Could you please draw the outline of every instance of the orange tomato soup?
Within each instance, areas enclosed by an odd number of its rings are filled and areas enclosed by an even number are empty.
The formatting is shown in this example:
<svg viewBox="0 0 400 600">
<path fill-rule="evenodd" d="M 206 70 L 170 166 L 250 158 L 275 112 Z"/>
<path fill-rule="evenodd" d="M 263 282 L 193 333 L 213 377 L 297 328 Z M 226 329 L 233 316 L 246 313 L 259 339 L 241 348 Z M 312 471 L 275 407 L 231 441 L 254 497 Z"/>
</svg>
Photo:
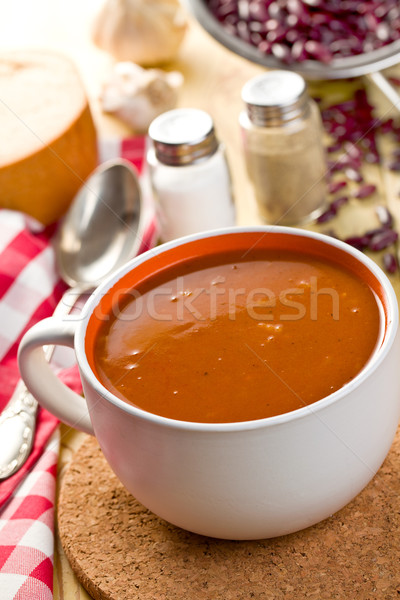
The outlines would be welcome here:
<svg viewBox="0 0 400 600">
<path fill-rule="evenodd" d="M 100 382 L 118 397 L 149 412 L 178 420 L 215 423 L 254 420 L 289 412 L 318 401 L 351 381 L 364 367 L 377 345 L 383 320 L 379 300 L 366 282 L 345 267 L 312 255 L 291 250 L 256 249 L 243 256 L 243 252 L 234 250 L 183 262 L 150 277 L 115 302 L 112 310 L 97 328 L 93 343 L 93 369 Z"/>
</svg>

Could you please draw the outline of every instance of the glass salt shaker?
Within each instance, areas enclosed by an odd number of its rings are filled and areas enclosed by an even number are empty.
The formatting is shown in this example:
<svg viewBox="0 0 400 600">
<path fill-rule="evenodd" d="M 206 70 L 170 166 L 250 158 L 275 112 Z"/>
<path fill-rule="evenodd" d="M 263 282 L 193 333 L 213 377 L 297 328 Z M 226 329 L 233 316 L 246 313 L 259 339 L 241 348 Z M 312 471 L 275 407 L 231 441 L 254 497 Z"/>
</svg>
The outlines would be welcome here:
<svg viewBox="0 0 400 600">
<path fill-rule="evenodd" d="M 156 202 L 160 231 L 160 239 L 164 242 L 189 234 L 216 228 L 233 226 L 235 222 L 235 211 L 230 174 L 223 145 L 219 142 L 215 134 L 213 121 L 209 114 L 199 109 L 186 108 L 167 111 L 152 121 L 149 128 L 147 158 L 150 180 Z"/>
<path fill-rule="evenodd" d="M 245 84 L 242 90 L 242 97 L 245 107 L 239 118 L 248 175 L 253 186 L 260 216 L 268 223 L 287 225 L 301 224 L 312 220 L 324 211 L 327 205 L 326 182 L 326 162 L 323 144 L 323 132 L 321 116 L 318 107 L 308 94 L 304 79 L 299 75 L 290 71 L 274 70 L 252 79 Z"/>
</svg>

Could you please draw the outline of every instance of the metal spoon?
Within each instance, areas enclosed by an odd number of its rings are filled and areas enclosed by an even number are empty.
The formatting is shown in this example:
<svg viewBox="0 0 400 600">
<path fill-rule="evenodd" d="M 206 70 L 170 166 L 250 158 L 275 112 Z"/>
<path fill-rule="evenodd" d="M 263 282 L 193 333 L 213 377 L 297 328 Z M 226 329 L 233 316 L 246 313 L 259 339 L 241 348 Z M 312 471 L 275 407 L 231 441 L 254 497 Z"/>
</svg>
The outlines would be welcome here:
<svg viewBox="0 0 400 600">
<path fill-rule="evenodd" d="M 107 162 L 94 171 L 74 199 L 68 212 L 62 222 L 55 240 L 55 253 L 59 272 L 62 278 L 72 288 L 65 292 L 55 311 L 55 315 L 69 313 L 78 298 L 84 293 L 93 289 L 114 270 L 138 253 L 143 235 L 143 222 L 142 195 L 136 172 L 129 162 L 121 159 Z M 37 402 L 20 380 L 9 402 L 0 416 L 0 480 L 5 479 L 15 473 L 24 464 L 30 453 L 33 444 L 38 406 Z M 54 348 L 49 346 L 46 350 L 46 359 L 50 360 Z"/>
</svg>

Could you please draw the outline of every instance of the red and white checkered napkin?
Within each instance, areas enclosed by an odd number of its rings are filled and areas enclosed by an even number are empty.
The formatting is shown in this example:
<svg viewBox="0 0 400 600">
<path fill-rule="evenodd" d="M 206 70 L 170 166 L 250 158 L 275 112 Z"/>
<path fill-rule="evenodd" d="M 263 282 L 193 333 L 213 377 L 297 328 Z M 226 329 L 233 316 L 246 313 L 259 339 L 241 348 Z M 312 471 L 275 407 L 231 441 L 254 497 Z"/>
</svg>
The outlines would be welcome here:
<svg viewBox="0 0 400 600">
<path fill-rule="evenodd" d="M 31 222 L 21 213 L 0 209 L 0 411 L 4 408 L 10 398 L 19 379 L 19 373 L 17 365 L 17 351 L 19 342 L 23 334 L 36 322 L 52 314 L 66 286 L 60 280 L 56 272 L 53 248 L 50 244 L 52 230 L 31 231 Z M 37 431 L 32 452 L 27 462 L 21 470 L 0 484 L 0 509 L 10 497 L 13 491 L 39 457 L 47 440 L 57 425 L 57 420 L 45 411 L 38 411 Z M 76 376 L 74 383 L 79 383 Z"/>
<path fill-rule="evenodd" d="M 0 514 L 0 600 L 51 600 L 53 596 L 53 551 L 54 505 L 59 439 L 59 434 L 57 430 L 45 447 L 44 451 L 32 471 L 28 473 L 23 482 L 14 492 L 11 499 Z"/>
<path fill-rule="evenodd" d="M 57 419 L 41 408 L 38 413 L 37 428 L 32 452 L 24 466 L 14 475 L 0 483 L 0 600 L 40 600 L 52 597 L 53 515 L 54 493 L 54 480 L 57 462 L 57 444 L 53 441 L 50 447 L 46 446 L 58 423 Z M 66 287 L 57 274 L 51 239 L 56 227 L 42 228 L 21 213 L 0 209 L 0 411 L 4 408 L 10 398 L 19 379 L 17 363 L 17 350 L 21 337 L 36 322 L 52 314 Z M 144 151 L 144 138 L 135 138 L 131 140 L 115 140 L 102 142 L 100 148 L 100 162 L 122 155 L 141 169 Z M 155 218 L 149 198 L 145 207 L 146 229 L 140 253 L 154 245 L 156 234 Z M 76 391 L 80 391 L 80 381 L 76 366 L 61 371 L 60 375 L 64 382 Z"/>
</svg>

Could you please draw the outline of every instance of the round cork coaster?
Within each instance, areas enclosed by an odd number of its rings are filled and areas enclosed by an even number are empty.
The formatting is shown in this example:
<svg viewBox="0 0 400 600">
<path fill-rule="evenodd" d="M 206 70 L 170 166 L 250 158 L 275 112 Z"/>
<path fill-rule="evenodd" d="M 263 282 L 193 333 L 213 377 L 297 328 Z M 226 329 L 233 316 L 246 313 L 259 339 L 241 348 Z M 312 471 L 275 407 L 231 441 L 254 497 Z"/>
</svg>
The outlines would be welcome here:
<svg viewBox="0 0 400 600">
<path fill-rule="evenodd" d="M 64 550 L 80 582 L 96 600 L 275 600 L 295 598 L 325 600 L 356 598 L 360 600 L 382 600 L 400 598 L 400 433 L 398 433 L 387 459 L 374 479 L 358 497 L 334 516 L 315 526 L 294 534 L 269 540 L 242 542 L 223 541 L 191 534 L 161 520 L 142 506 L 120 484 L 108 466 L 95 439 L 88 437 L 76 454 L 63 480 L 58 509 L 58 529 Z"/>
</svg>

